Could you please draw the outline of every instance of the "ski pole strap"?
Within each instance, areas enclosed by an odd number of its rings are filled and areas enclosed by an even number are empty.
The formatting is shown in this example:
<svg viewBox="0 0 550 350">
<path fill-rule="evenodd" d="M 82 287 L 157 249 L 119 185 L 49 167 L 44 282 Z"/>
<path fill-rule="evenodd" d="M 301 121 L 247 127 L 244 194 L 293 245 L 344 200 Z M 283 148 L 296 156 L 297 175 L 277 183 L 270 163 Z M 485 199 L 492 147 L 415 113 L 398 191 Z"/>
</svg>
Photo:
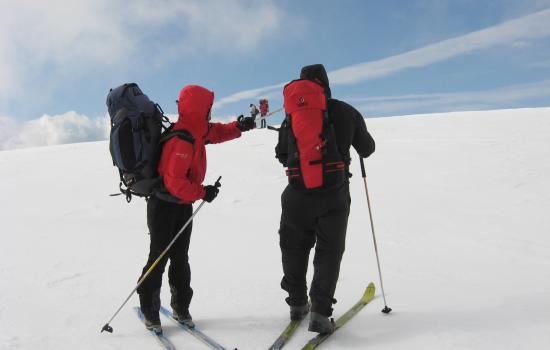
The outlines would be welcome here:
<svg viewBox="0 0 550 350">
<path fill-rule="evenodd" d="M 366 178 L 366 174 L 364 162 L 363 158 L 360 155 L 360 161 L 362 176 L 364 178 Z"/>
<path fill-rule="evenodd" d="M 119 188 L 121 193 L 119 194 L 124 194 L 126 198 L 126 200 L 129 204 L 131 202 L 132 196 L 131 190 L 127 187 L 126 189 L 123 189 L 122 185 L 124 184 L 121 182 L 119 184 Z"/>
</svg>

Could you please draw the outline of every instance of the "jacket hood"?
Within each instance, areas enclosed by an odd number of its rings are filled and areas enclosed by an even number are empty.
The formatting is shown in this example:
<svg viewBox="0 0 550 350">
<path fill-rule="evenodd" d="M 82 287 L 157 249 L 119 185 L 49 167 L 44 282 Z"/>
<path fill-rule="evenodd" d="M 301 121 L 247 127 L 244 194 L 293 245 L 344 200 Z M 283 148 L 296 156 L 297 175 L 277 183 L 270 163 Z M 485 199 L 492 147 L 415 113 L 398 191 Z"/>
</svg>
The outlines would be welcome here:
<svg viewBox="0 0 550 350">
<path fill-rule="evenodd" d="M 196 85 L 188 85 L 180 91 L 178 102 L 178 119 L 175 125 L 176 130 L 184 129 L 189 131 L 196 138 L 202 138 L 208 133 L 208 115 L 213 104 L 214 98 L 214 93 L 206 88 Z"/>
<path fill-rule="evenodd" d="M 312 65 L 305 66 L 301 69 L 300 78 L 302 79 L 315 80 L 322 84 L 325 89 L 325 93 L 329 99 L 331 97 L 331 93 L 328 76 L 326 72 L 325 67 L 321 64 L 314 64 Z"/>
</svg>

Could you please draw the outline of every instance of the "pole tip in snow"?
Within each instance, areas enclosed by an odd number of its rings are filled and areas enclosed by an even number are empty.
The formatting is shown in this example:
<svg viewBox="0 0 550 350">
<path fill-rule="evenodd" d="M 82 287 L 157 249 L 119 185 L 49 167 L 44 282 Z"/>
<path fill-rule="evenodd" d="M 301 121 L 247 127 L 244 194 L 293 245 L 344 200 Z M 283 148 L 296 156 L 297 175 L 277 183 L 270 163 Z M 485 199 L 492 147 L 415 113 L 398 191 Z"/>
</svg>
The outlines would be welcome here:
<svg viewBox="0 0 550 350">
<path fill-rule="evenodd" d="M 380 311 L 383 313 L 388 314 L 393 310 L 387 306 L 386 306 Z"/>
<path fill-rule="evenodd" d="M 113 329 L 108 323 L 104 325 L 101 331 L 101 333 L 104 331 L 106 331 L 110 333 L 113 333 Z"/>
</svg>

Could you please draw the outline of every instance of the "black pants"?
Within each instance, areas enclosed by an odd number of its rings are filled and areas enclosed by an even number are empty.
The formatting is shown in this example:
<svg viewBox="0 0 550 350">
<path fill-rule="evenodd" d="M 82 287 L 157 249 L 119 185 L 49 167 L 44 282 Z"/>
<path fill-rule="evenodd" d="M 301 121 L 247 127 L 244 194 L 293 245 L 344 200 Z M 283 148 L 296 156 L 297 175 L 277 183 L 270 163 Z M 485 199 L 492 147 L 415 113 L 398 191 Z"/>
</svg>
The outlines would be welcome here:
<svg viewBox="0 0 550 350">
<path fill-rule="evenodd" d="M 267 124 L 266 125 L 266 120 L 265 118 L 261 118 L 261 128 L 266 128 Z"/>
<path fill-rule="evenodd" d="M 141 307 L 145 315 L 158 315 L 160 307 L 160 290 L 162 282 L 162 276 L 169 257 L 170 263 L 168 274 L 171 296 L 171 305 L 173 309 L 180 312 L 188 309 L 193 293 L 190 286 L 191 274 L 188 258 L 188 253 L 192 228 L 192 223 L 190 223 L 165 256 L 152 271 L 137 291 L 140 297 Z M 150 246 L 148 260 L 142 272 L 142 277 L 149 268 L 192 215 L 192 204 L 185 205 L 167 202 L 152 196 L 147 203 L 147 222 L 150 234 Z"/>
<path fill-rule="evenodd" d="M 314 261 L 313 259 L 314 271 L 313 279 L 309 295 L 312 302 L 312 310 L 328 317 L 332 314 L 332 304 L 335 303 L 334 295 L 339 275 L 340 265 L 345 248 L 345 241 L 350 205 L 350 197 L 348 183 L 338 189 L 328 192 L 306 193 L 294 190 L 288 185 L 281 196 L 282 212 L 279 232 L 284 276 L 281 282 L 281 287 L 288 292 L 289 296 L 286 300 L 289 305 L 304 305 L 307 301 L 307 287 L 306 276 L 310 251 L 316 242 Z"/>
</svg>

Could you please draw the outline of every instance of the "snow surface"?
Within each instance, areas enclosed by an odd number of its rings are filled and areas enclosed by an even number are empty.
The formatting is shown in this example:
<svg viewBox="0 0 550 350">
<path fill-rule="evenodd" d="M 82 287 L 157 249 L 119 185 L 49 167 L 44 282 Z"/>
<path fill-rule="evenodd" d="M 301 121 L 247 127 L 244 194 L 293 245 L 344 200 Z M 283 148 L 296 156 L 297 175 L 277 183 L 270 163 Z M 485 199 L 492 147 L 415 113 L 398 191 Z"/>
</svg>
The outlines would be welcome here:
<svg viewBox="0 0 550 350">
<path fill-rule="evenodd" d="M 367 160 L 368 181 L 388 303 L 395 310 L 389 315 L 380 314 L 383 304 L 379 288 L 374 302 L 324 344 L 321 349 L 550 349 L 550 108 L 541 108 L 367 119 L 367 125 L 377 143 L 377 152 Z M 134 287 L 147 255 L 148 245 L 144 201 L 136 198 L 128 205 L 123 198 L 107 196 L 117 191 L 118 175 L 110 160 L 106 141 L 0 152 L 0 177 L 2 241 L 0 248 L 0 349 L 154 349 L 158 346 L 131 310 L 139 302 L 135 295 L 112 323 L 114 334 L 98 332 Z M 205 205 L 195 220 L 190 255 L 195 295 L 190 309 L 199 328 L 230 349 L 266 349 L 286 324 L 289 314 L 280 285 L 281 271 L 277 231 L 280 212 L 280 195 L 287 180 L 273 153 L 277 133 L 267 130 L 254 130 L 234 142 L 208 146 L 209 166 L 206 184 L 223 174 L 221 194 L 212 204 Z M 369 281 L 379 284 L 363 185 L 356 156 L 352 165 L 352 204 L 345 255 L 336 296 L 335 318 L 355 302 Z M 180 349 L 205 349 L 200 342 L 163 319 L 165 333 Z M 299 349 L 311 336 L 305 322 L 285 349 Z M 169 303 L 168 289 L 163 287 L 162 301 Z"/>
</svg>

